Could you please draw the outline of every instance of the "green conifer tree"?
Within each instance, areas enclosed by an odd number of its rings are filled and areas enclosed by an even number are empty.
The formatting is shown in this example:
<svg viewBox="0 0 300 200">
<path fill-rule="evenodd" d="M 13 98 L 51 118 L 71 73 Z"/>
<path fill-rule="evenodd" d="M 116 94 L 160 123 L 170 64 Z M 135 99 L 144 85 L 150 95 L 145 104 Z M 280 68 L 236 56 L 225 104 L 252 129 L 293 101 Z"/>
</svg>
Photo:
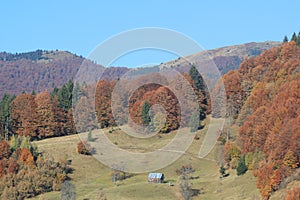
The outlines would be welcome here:
<svg viewBox="0 0 300 200">
<path fill-rule="evenodd" d="M 245 162 L 245 156 L 242 156 L 239 160 L 237 168 L 237 175 L 239 176 L 245 174 L 247 171 L 248 170 L 246 165 Z"/>
<path fill-rule="evenodd" d="M 198 112 L 194 111 L 192 115 L 189 122 L 190 131 L 192 132 L 196 132 L 200 127 L 200 121 Z"/>
<path fill-rule="evenodd" d="M 149 103 L 146 101 L 145 101 L 142 107 L 142 121 L 144 124 L 145 125 L 149 125 L 149 124 L 151 120 L 149 110 L 150 112 L 150 107 L 151 107 Z"/>
<path fill-rule="evenodd" d="M 189 73 L 190 77 L 191 77 L 195 84 L 195 85 L 199 91 L 203 91 L 205 87 L 204 81 L 202 77 L 199 73 L 196 67 L 194 65 L 190 68 Z"/>
<path fill-rule="evenodd" d="M 292 36 L 291 41 L 293 41 L 297 42 L 297 38 L 298 40 L 296 33 L 294 32 Z"/>
</svg>

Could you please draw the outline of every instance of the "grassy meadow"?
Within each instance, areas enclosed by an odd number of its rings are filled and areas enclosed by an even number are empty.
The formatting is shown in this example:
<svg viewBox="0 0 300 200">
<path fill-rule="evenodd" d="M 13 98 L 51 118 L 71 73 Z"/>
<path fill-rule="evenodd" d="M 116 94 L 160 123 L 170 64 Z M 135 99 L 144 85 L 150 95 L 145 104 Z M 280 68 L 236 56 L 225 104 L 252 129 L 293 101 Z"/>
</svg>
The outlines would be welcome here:
<svg viewBox="0 0 300 200">
<path fill-rule="evenodd" d="M 96 194 L 102 189 L 108 199 L 129 200 L 152 199 L 183 199 L 180 193 L 178 177 L 175 171 L 183 165 L 191 164 L 195 170 L 190 176 L 190 181 L 192 188 L 199 195 L 193 196 L 193 199 L 205 199 L 209 200 L 222 199 L 260 199 L 259 191 L 256 188 L 254 178 L 251 171 L 242 176 L 237 176 L 235 171 L 226 171 L 230 174 L 227 178 L 220 179 L 219 170 L 219 166 L 214 160 L 217 156 L 218 145 L 215 146 L 208 156 L 203 159 L 198 158 L 199 150 L 204 139 L 207 127 L 196 133 L 201 138 L 198 140 L 194 140 L 188 150 L 177 161 L 166 167 L 157 171 L 165 174 L 165 179 L 167 183 L 161 184 L 148 183 L 147 178 L 148 173 L 135 174 L 116 185 L 111 181 L 111 176 L 112 170 L 108 167 L 104 165 L 92 156 L 81 155 L 76 152 L 76 145 L 82 137 L 87 137 L 87 132 L 80 135 L 74 135 L 47 139 L 36 142 L 39 150 L 51 156 L 56 160 L 64 159 L 73 160 L 71 165 L 74 169 L 74 173 L 70 175 L 71 181 L 76 186 L 76 199 L 95 199 Z M 169 143 L 174 136 L 174 133 L 157 135 L 147 139 L 143 139 L 135 138 L 126 134 L 119 130 L 111 132 L 110 129 L 104 129 L 105 134 L 109 140 L 120 148 L 141 152 L 152 151 Z M 56 200 L 60 198 L 60 192 L 52 192 L 40 195 L 33 199 L 43 199 Z M 94 138 L 97 134 L 97 129 L 91 134 Z M 169 186 L 170 180 L 175 186 Z"/>
</svg>

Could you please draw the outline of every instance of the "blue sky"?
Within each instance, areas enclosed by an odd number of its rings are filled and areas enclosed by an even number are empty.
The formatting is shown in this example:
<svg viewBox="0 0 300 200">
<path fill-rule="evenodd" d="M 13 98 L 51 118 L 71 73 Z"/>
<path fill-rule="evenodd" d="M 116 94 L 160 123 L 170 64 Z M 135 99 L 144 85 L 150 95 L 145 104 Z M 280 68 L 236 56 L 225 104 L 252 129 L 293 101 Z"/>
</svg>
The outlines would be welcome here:
<svg viewBox="0 0 300 200">
<path fill-rule="evenodd" d="M 1 27 L 0 32 L 0 51 L 14 52 L 24 52 L 39 49 L 50 50 L 54 49 L 67 50 L 76 54 L 86 56 L 99 44 L 111 36 L 130 29 L 146 27 L 161 27 L 176 30 L 192 38 L 205 49 L 211 49 L 219 47 L 255 41 L 264 41 L 268 40 L 281 41 L 284 35 L 290 36 L 293 32 L 300 32 L 300 14 L 299 10 L 300 1 L 260 1 L 256 0 L 248 1 L 186 1 L 168 0 L 135 1 L 131 0 L 125 1 L 75 1 L 61 1 L 57 0 L 47 1 L 24 1 L 8 0 L 0 4 Z M 134 66 L 147 63 L 159 63 L 172 59 L 175 55 L 146 51 L 123 57 L 116 61 L 115 65 L 121 65 Z"/>
</svg>

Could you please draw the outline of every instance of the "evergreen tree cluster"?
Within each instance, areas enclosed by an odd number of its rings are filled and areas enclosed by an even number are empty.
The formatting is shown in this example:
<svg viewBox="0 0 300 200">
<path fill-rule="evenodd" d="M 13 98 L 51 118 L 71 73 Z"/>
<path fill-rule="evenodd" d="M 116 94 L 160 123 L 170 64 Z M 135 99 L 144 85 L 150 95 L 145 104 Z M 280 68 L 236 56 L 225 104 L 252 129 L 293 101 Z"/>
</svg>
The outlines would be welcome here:
<svg viewBox="0 0 300 200">
<path fill-rule="evenodd" d="M 72 110 L 71 112 L 72 103 L 76 103 L 84 93 L 82 87 L 77 83 L 74 84 L 72 81 L 69 81 L 60 88 L 55 87 L 51 94 L 47 92 L 36 94 L 34 89 L 31 94 L 22 93 L 16 97 L 15 95 L 4 94 L 0 102 L 0 140 L 7 140 L 15 135 L 19 135 L 28 136 L 32 139 L 38 138 L 42 138 L 75 133 L 75 131 L 72 119 Z M 31 123 L 27 126 L 23 123 L 27 120 Z M 49 99 L 47 99 L 47 94 L 49 95 Z M 37 138 L 36 135 L 40 135 Z"/>
<path fill-rule="evenodd" d="M 43 59 L 43 50 L 37 50 L 35 51 L 23 53 L 19 53 L 13 54 L 4 52 L 0 53 L 0 60 L 8 61 L 12 61 L 16 60 L 25 59 L 36 61 L 37 60 Z"/>
<path fill-rule="evenodd" d="M 198 71 L 196 67 L 193 64 L 189 71 L 189 75 L 191 78 L 193 82 L 196 87 L 194 89 L 197 91 L 195 92 L 201 93 L 202 96 L 204 96 L 207 94 L 206 91 L 206 86 L 204 81 L 201 75 Z M 201 105 L 199 105 L 199 110 L 193 112 L 189 122 L 189 127 L 191 128 L 191 132 L 195 132 L 199 129 L 201 128 L 201 120 L 205 119 L 205 113 L 203 109 L 202 110 Z M 207 101 L 205 97 L 202 103 L 206 105 L 207 105 Z"/>
<path fill-rule="evenodd" d="M 294 32 L 290 40 L 291 41 L 297 42 L 295 43 L 300 46 L 300 33 L 299 31 L 298 35 Z M 288 42 L 289 40 L 287 36 L 285 36 L 283 40 L 283 42 Z"/>
<path fill-rule="evenodd" d="M 79 83 L 74 84 L 70 79 L 69 81 L 60 88 L 55 87 L 52 92 L 51 95 L 52 99 L 56 96 L 58 97 L 59 105 L 62 108 L 66 111 L 67 111 L 72 107 L 72 103 L 76 103 L 79 99 L 80 97 L 83 93 L 80 87 Z M 73 90 L 74 88 L 74 92 Z M 74 94 L 74 98 L 73 96 Z"/>
<path fill-rule="evenodd" d="M 246 173 L 248 169 L 245 163 L 245 156 L 242 156 L 239 160 L 238 165 L 236 171 L 237 169 L 237 174 L 238 176 L 242 175 Z"/>
<path fill-rule="evenodd" d="M 149 125 L 149 124 L 151 120 L 149 110 L 150 112 L 151 105 L 146 101 L 145 101 L 142 107 L 142 120 L 144 124 L 145 125 Z"/>
<path fill-rule="evenodd" d="M 1 101 L 0 102 L 0 130 L 1 136 L 0 134 L 1 139 L 5 139 L 12 130 L 12 128 L 11 123 L 12 123 L 10 111 L 10 105 L 12 101 L 17 97 L 13 95 L 13 96 L 8 94 L 4 94 L 4 95 Z"/>
</svg>

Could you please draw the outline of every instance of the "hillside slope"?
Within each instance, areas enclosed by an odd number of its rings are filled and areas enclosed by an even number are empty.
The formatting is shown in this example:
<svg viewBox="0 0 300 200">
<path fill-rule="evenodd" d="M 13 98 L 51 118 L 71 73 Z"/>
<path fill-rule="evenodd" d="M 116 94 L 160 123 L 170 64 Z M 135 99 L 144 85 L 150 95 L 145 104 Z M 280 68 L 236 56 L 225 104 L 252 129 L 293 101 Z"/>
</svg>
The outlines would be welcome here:
<svg viewBox="0 0 300 200">
<path fill-rule="evenodd" d="M 136 200 L 143 199 L 158 199 L 183 200 L 180 193 L 180 182 L 176 170 L 182 166 L 187 164 L 191 164 L 195 170 L 191 176 L 190 182 L 195 193 L 192 199 L 196 200 L 201 199 L 213 200 L 216 199 L 259 199 L 259 193 L 255 186 L 255 179 L 250 173 L 237 177 L 235 171 L 227 171 L 231 174 L 225 179 L 219 179 L 219 167 L 214 160 L 216 149 L 207 157 L 210 159 L 199 159 L 198 152 L 204 139 L 207 128 L 196 133 L 200 136 L 200 140 L 194 140 L 192 144 L 185 154 L 180 159 L 159 171 L 165 174 L 166 178 L 166 183 L 160 184 L 150 184 L 147 180 L 148 173 L 135 174 L 131 176 L 123 181 L 119 181 L 115 187 L 111 179 L 112 170 L 91 156 L 86 156 L 78 154 L 75 150 L 77 141 L 80 141 L 79 135 L 75 135 L 56 138 L 51 138 L 36 142 L 39 149 L 48 154 L 54 157 L 55 160 L 59 160 L 64 157 L 73 161 L 70 167 L 74 167 L 74 172 L 71 176 L 71 182 L 75 185 L 76 195 L 77 199 L 94 199 L 98 192 L 102 188 L 108 199 Z M 138 138 L 134 138 L 117 130 L 109 134 L 109 129 L 104 129 L 106 136 L 113 142 L 118 143 L 117 147 L 130 151 L 145 152 L 145 148 L 149 151 L 157 149 L 159 145 L 166 145 L 172 138 L 174 134 L 162 134 L 161 137 L 155 137 L 145 140 Z M 59 198 L 61 192 L 49 192 L 32 199 L 45 199 L 54 200 Z M 97 139 L 100 132 L 99 130 L 93 130 L 93 138 Z M 81 133 L 80 138 L 87 138 L 87 133 Z M 174 183 L 173 187 L 169 186 L 168 181 Z"/>
<path fill-rule="evenodd" d="M 38 51 L 19 54 L 0 53 L 0 79 L 2 84 L 0 86 L 0 97 L 5 93 L 12 94 L 19 94 L 23 91 L 29 93 L 33 90 L 38 93 L 46 90 L 50 91 L 55 87 L 60 87 L 69 80 L 73 80 L 83 62 L 88 62 L 89 65 L 97 65 L 94 63 L 87 60 L 81 56 L 78 56 L 69 52 L 61 51 L 46 51 L 36 50 Z M 103 79 L 115 80 L 122 74 L 129 70 L 124 67 L 112 67 L 105 71 L 103 75 Z M 101 70 L 105 68 L 99 65 L 98 65 Z"/>
<path fill-rule="evenodd" d="M 273 192 L 281 188 L 285 188 L 287 184 L 295 180 L 299 180 L 299 173 L 296 172 L 300 165 L 300 99 L 300 47 L 293 41 L 264 52 L 256 58 L 247 59 L 243 62 L 238 70 L 229 72 L 223 77 L 226 89 L 228 102 L 229 102 L 228 110 L 234 120 L 235 124 L 240 126 L 239 134 L 237 142 L 241 148 L 242 156 L 246 156 L 246 162 L 249 169 L 254 169 L 254 174 L 258 177 L 257 185 L 264 199 L 268 199 Z M 255 157 L 260 153 L 263 154 L 263 159 Z"/>
<path fill-rule="evenodd" d="M 258 56 L 262 51 L 269 49 L 275 46 L 279 46 L 281 44 L 278 42 L 266 41 L 268 42 L 264 42 L 256 43 L 254 42 L 243 44 L 231 46 L 223 47 L 211 50 L 203 51 L 181 58 L 166 63 L 162 63 L 159 67 L 163 68 L 168 67 L 174 68 L 180 71 L 188 71 L 189 67 L 190 67 L 187 61 L 193 64 L 198 66 L 205 65 L 209 59 L 210 63 L 212 60 L 222 74 L 224 74 L 231 70 L 235 70 L 239 68 L 239 66 L 245 58 Z"/>
<path fill-rule="evenodd" d="M 48 51 L 36 50 L 38 51 L 16 54 L 12 54 L 4 52 L 0 53 L 0 78 L 1 82 L 0 89 L 0 98 L 4 93 L 15 94 L 19 94 L 23 91 L 30 92 L 34 90 L 37 92 L 41 92 L 46 90 L 50 91 L 55 87 L 60 87 L 69 80 L 73 80 L 83 61 L 87 61 L 92 65 L 96 65 L 81 56 L 78 56 L 69 52 L 61 51 Z M 252 56 L 256 56 L 264 50 L 268 49 L 274 46 L 277 46 L 281 43 L 275 42 L 265 42 L 261 43 L 251 43 L 227 47 L 196 53 L 186 57 L 189 61 L 195 64 L 201 64 L 203 60 L 212 59 L 222 73 L 223 74 L 232 69 L 237 69 L 239 65 L 245 57 Z M 129 69 L 125 67 L 111 67 L 104 71 L 103 79 L 116 80 L 128 71 Z M 183 63 L 184 59 L 178 59 L 161 65 L 158 67 L 174 67 L 181 72 L 188 72 L 190 65 Z"/>
</svg>

